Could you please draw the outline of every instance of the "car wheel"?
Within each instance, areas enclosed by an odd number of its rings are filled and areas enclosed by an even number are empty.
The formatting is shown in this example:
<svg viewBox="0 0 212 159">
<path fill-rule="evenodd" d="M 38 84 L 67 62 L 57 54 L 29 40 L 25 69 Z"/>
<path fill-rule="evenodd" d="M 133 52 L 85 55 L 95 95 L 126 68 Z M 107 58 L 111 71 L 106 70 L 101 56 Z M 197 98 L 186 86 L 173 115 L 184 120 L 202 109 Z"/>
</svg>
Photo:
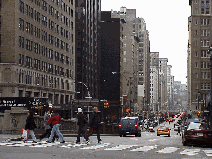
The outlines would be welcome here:
<svg viewBox="0 0 212 159">
<path fill-rule="evenodd" d="M 183 146 L 187 146 L 187 141 L 183 141 Z"/>
<path fill-rule="evenodd" d="M 122 134 L 120 134 L 120 137 L 122 137 Z"/>
<path fill-rule="evenodd" d="M 141 133 L 139 133 L 138 137 L 141 137 Z"/>
<path fill-rule="evenodd" d="M 167 136 L 170 137 L 170 134 Z"/>
<path fill-rule="evenodd" d="M 126 137 L 126 134 L 124 134 L 123 137 Z"/>
<path fill-rule="evenodd" d="M 157 136 L 160 136 L 158 133 Z"/>
</svg>

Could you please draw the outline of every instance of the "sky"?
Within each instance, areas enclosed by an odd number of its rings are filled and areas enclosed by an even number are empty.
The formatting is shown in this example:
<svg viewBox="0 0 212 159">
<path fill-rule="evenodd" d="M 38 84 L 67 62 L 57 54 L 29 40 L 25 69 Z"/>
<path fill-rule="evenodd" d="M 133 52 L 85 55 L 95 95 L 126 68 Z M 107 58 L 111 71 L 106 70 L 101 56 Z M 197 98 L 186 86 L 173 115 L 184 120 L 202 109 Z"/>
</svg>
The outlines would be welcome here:
<svg viewBox="0 0 212 159">
<path fill-rule="evenodd" d="M 191 9 L 189 5 L 189 0 L 101 0 L 101 11 L 109 11 L 112 9 L 115 11 L 120 11 L 120 7 L 124 6 L 128 9 L 136 9 L 136 17 L 141 17 L 145 20 L 147 29 L 149 31 L 150 47 L 150 52 L 159 52 L 159 58 L 168 58 L 168 65 L 172 65 L 171 73 L 174 77 L 174 81 L 181 81 L 182 84 L 186 84 L 187 80 L 186 81 L 187 69 L 187 55 L 188 33 L 188 18 L 191 14 Z"/>
</svg>

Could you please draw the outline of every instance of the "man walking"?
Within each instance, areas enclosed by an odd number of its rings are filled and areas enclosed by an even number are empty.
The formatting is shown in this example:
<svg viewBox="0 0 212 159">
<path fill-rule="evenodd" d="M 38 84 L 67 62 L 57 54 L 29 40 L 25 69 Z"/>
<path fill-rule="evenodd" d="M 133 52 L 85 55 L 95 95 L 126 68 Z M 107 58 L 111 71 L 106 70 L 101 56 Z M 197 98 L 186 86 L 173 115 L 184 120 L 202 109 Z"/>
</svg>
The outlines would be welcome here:
<svg viewBox="0 0 212 159">
<path fill-rule="evenodd" d="M 87 120 L 86 122 L 85 117 L 82 111 L 82 108 L 78 108 L 78 112 L 77 117 L 78 120 L 77 125 L 79 126 L 77 139 L 76 142 L 78 145 L 80 142 L 80 137 L 82 133 L 82 135 L 86 132 L 82 129 L 86 126 L 84 125 L 87 124 Z"/>
<path fill-rule="evenodd" d="M 44 124 L 46 132 L 40 136 L 40 141 L 46 136 L 49 138 L 51 134 L 52 127 L 53 127 L 51 123 L 50 124 L 46 124 L 46 123 L 51 117 L 50 111 L 49 109 L 46 113 L 45 111 L 44 118 Z M 54 136 L 52 141 L 54 142 L 56 135 L 55 137 L 55 133 L 54 132 Z"/>
<path fill-rule="evenodd" d="M 33 142 L 33 143 L 37 143 L 36 138 L 34 133 L 34 129 L 37 128 L 37 127 L 34 120 L 33 113 L 34 115 L 33 111 L 29 111 L 28 113 L 28 117 L 27 117 L 25 126 L 25 130 L 29 129 L 29 134 L 31 135 Z M 24 139 L 23 141 L 25 142 L 27 140 Z"/>
<path fill-rule="evenodd" d="M 59 115 L 59 113 L 55 112 L 54 113 L 54 117 L 50 118 L 46 123 L 47 124 L 52 123 L 53 126 L 50 137 L 48 139 L 46 142 L 51 143 L 55 132 L 58 134 L 61 141 L 60 143 L 65 143 L 65 141 L 62 134 L 61 133 L 59 129 L 61 118 Z"/>
<path fill-rule="evenodd" d="M 86 143 L 89 144 L 89 136 L 90 136 L 92 135 L 94 130 L 96 131 L 97 135 L 98 143 L 101 143 L 102 140 L 100 138 L 100 134 L 99 129 L 100 119 L 97 113 L 98 113 L 98 109 L 99 108 L 95 107 L 93 108 L 93 112 L 90 117 L 89 124 L 90 130 L 89 134 L 85 137 Z"/>
</svg>

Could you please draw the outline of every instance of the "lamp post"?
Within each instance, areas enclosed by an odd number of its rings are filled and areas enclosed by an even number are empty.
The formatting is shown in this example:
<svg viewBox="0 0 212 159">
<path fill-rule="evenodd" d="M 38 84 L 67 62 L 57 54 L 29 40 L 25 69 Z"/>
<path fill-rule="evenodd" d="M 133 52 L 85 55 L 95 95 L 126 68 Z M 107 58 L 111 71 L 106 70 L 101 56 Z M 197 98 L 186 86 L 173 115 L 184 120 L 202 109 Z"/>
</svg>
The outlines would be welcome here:
<svg viewBox="0 0 212 159">
<path fill-rule="evenodd" d="M 208 53 L 210 54 L 210 65 L 211 63 L 210 68 L 210 75 L 211 79 L 210 84 L 210 99 L 212 99 L 212 47 L 209 47 Z M 212 104 L 212 100 L 210 102 L 209 113 L 210 115 L 209 116 L 210 120 L 209 118 L 209 123 L 208 123 L 210 126 L 210 128 L 212 128 L 211 125 L 212 121 L 212 107 L 211 109 Z"/>
</svg>

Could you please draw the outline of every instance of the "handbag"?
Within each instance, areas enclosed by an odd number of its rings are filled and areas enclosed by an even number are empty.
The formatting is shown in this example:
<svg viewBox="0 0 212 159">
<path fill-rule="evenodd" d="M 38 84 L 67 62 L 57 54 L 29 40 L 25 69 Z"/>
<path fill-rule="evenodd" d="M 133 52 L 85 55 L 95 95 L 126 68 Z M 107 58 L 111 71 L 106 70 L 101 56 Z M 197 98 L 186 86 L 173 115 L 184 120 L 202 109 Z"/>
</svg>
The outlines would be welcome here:
<svg viewBox="0 0 212 159">
<path fill-rule="evenodd" d="M 28 135 L 29 129 L 23 129 L 22 127 L 22 137 L 27 140 L 28 139 Z"/>
</svg>

